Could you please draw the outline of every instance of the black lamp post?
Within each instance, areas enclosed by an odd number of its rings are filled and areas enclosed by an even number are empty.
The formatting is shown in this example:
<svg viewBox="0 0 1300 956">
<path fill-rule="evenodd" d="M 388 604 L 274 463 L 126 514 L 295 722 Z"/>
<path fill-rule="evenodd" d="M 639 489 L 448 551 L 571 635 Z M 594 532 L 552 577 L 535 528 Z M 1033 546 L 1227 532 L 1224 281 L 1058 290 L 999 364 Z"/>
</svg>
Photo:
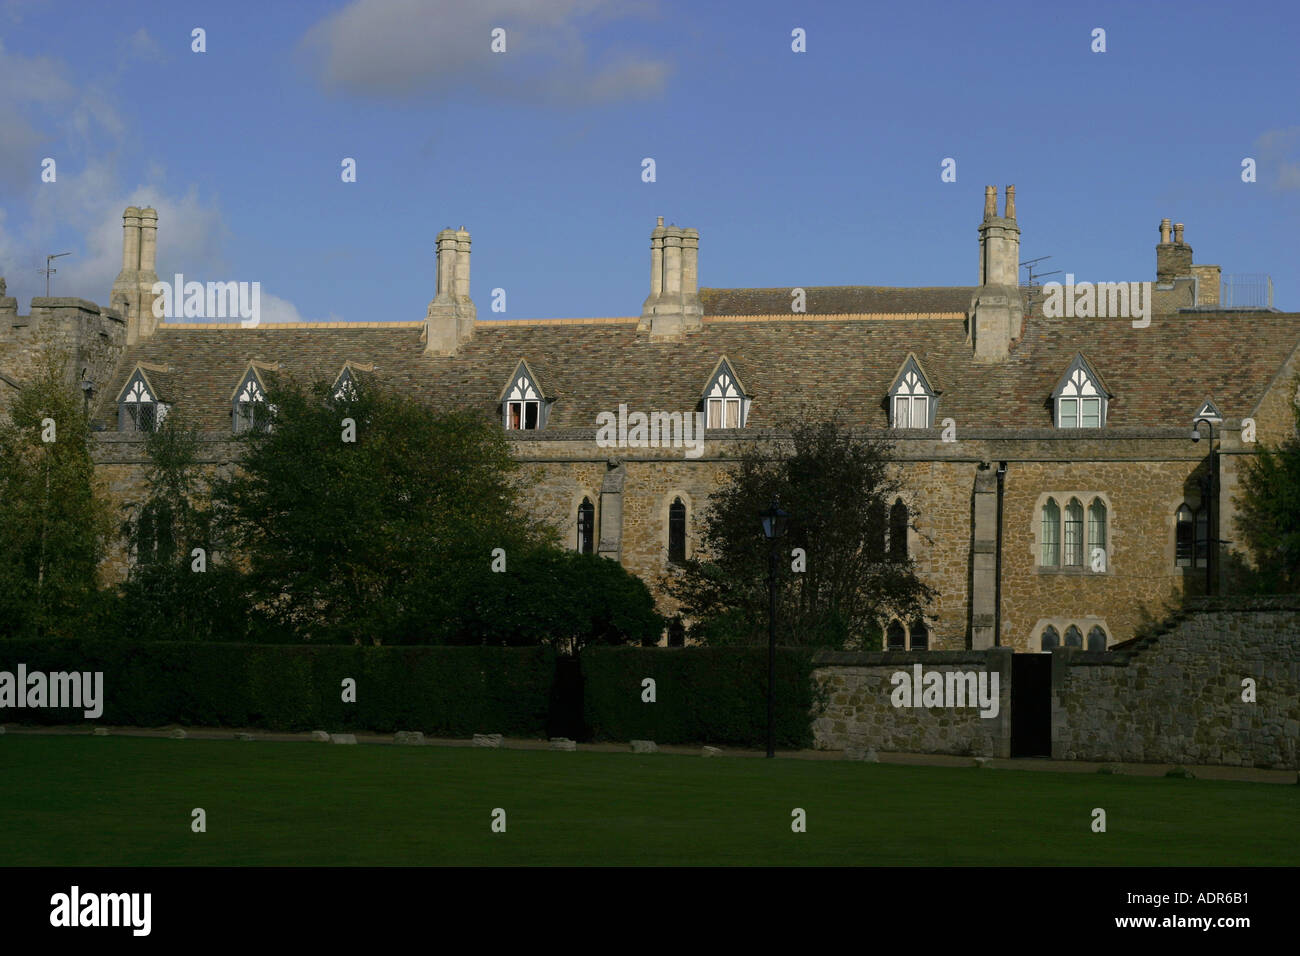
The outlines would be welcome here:
<svg viewBox="0 0 1300 956">
<path fill-rule="evenodd" d="M 1199 427 L 1203 422 L 1208 426 L 1210 442 L 1207 474 L 1202 485 L 1204 493 L 1204 504 L 1207 509 L 1206 520 L 1206 597 L 1210 596 L 1212 587 L 1214 558 L 1217 542 L 1214 521 L 1214 503 L 1216 495 L 1216 462 L 1214 442 L 1215 434 L 1215 422 L 1212 418 L 1199 417 L 1194 421 L 1191 438 L 1194 443 L 1199 441 L 1201 437 Z"/>
<path fill-rule="evenodd" d="M 779 503 L 775 495 L 768 509 L 760 514 L 763 533 L 769 544 L 769 571 L 768 576 L 769 598 L 769 644 L 767 700 L 767 758 L 774 758 L 775 633 L 777 569 L 778 556 L 777 540 L 785 534 L 789 515 L 779 507 Z"/>
</svg>

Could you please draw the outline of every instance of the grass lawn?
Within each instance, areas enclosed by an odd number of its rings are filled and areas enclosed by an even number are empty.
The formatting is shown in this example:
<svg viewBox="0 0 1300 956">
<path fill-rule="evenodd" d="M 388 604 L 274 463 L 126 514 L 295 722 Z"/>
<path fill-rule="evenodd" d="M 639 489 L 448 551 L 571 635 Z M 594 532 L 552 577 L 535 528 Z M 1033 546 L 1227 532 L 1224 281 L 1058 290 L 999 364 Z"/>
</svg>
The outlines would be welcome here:
<svg viewBox="0 0 1300 956">
<path fill-rule="evenodd" d="M 325 744 L 7 735 L 0 738 L 0 865 L 657 865 L 1300 865 L 1300 786 L 1042 772 L 936 768 L 863 763 L 428 747 L 330 746 Z M 191 809 L 206 809 L 207 833 L 191 833 Z M 1090 831 L 1094 807 L 1107 811 L 1107 833 Z M 490 831 L 492 809 L 506 809 L 507 832 Z M 807 812 L 807 833 L 791 832 L 791 810 Z"/>
</svg>

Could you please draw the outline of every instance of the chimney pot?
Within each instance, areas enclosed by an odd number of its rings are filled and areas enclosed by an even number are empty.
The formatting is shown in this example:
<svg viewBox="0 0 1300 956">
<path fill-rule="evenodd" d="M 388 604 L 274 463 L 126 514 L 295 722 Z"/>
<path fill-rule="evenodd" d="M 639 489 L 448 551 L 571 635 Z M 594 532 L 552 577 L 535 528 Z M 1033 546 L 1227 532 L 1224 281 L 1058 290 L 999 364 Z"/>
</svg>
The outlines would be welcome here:
<svg viewBox="0 0 1300 956">
<path fill-rule="evenodd" d="M 1162 244 L 1168 244 L 1171 239 L 1170 232 L 1171 226 L 1171 222 L 1169 218 L 1162 218 L 1159 229 Z"/>
<path fill-rule="evenodd" d="M 1182 244 L 1183 242 L 1184 223 L 1174 223 L 1175 239 L 1175 243 Z"/>
<path fill-rule="evenodd" d="M 664 216 L 657 216 L 657 226 L 662 227 L 664 224 Z"/>
<path fill-rule="evenodd" d="M 1015 185 L 1009 185 L 1006 187 L 1005 200 L 1005 218 L 1015 220 L 1016 216 L 1015 209 Z"/>
<path fill-rule="evenodd" d="M 996 186 L 988 185 L 985 191 L 985 198 L 984 219 L 991 219 L 996 217 Z"/>
</svg>

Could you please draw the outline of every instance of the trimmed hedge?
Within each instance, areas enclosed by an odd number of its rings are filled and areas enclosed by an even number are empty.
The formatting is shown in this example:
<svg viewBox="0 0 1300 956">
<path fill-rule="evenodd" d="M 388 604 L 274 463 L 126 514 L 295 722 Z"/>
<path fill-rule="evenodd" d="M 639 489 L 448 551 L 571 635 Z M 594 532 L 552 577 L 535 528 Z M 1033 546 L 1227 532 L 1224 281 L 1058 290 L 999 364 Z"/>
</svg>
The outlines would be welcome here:
<svg viewBox="0 0 1300 956">
<path fill-rule="evenodd" d="M 521 736 L 544 736 L 554 671 L 555 651 L 546 647 L 507 648 L 423 646 L 271 645 L 46 639 L 0 641 L 0 671 L 15 672 L 19 662 L 32 671 L 103 671 L 103 713 L 96 723 L 150 727 L 175 723 L 196 726 L 255 727 L 279 731 L 313 730 L 390 732 L 415 729 L 432 735 L 462 737 L 481 732 Z M 9 709 L 0 710 L 0 722 L 58 724 L 85 721 L 80 709 Z M 341 701 L 343 678 L 356 679 L 356 704 Z"/>
<path fill-rule="evenodd" d="M 593 647 L 582 650 L 581 661 L 585 688 L 584 714 L 594 740 L 648 739 L 667 744 L 722 744 L 751 747 L 766 746 L 767 649 L 754 647 L 682 648 Z M 813 683 L 811 655 L 802 651 L 780 647 L 777 652 L 775 735 L 779 748 L 804 748 L 812 746 L 812 710 L 817 701 Z M 649 677 L 656 681 L 656 703 L 642 702 L 642 680 Z"/>
</svg>

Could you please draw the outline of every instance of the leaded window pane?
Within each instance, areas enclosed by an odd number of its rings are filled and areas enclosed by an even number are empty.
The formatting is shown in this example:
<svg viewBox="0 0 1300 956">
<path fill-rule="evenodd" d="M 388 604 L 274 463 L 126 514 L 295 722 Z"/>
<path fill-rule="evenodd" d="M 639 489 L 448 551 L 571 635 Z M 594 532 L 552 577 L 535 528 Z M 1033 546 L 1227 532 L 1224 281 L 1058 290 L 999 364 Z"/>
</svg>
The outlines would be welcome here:
<svg viewBox="0 0 1300 956">
<path fill-rule="evenodd" d="M 1107 521 L 1105 504 L 1099 499 L 1095 499 L 1090 506 L 1088 512 L 1088 545 L 1090 562 L 1100 548 L 1104 556 L 1107 545 L 1107 538 L 1106 525 Z M 1102 566 L 1109 567 L 1108 562 Z"/>
<path fill-rule="evenodd" d="M 1193 511 L 1185 505 L 1179 507 L 1176 516 L 1176 567 L 1191 567 L 1193 562 L 1195 550 L 1195 532 Z"/>
<path fill-rule="evenodd" d="M 1068 567 L 1078 567 L 1083 565 L 1083 507 L 1077 499 L 1071 499 L 1066 508 L 1064 527 L 1065 559 L 1064 564 Z"/>
<path fill-rule="evenodd" d="M 1042 549 L 1041 564 L 1046 567 L 1055 567 L 1060 565 L 1060 514 L 1059 507 L 1053 499 L 1049 498 L 1043 508 L 1041 526 Z"/>
<path fill-rule="evenodd" d="M 1082 418 L 1081 427 L 1086 428 L 1096 428 L 1100 427 L 1100 398 L 1086 398 L 1082 400 Z"/>
<path fill-rule="evenodd" d="M 1087 649 L 1090 651 L 1105 651 L 1107 646 L 1107 637 L 1104 629 L 1099 626 L 1095 626 L 1088 632 L 1087 643 Z"/>
<path fill-rule="evenodd" d="M 590 499 L 584 498 L 578 510 L 578 530 L 577 535 L 579 553 L 590 554 L 594 552 L 594 507 Z"/>
<path fill-rule="evenodd" d="M 1059 419 L 1058 426 L 1064 428 L 1072 428 L 1077 427 L 1078 422 L 1077 417 L 1077 399 L 1073 398 L 1061 398 L 1059 401 Z"/>
</svg>

